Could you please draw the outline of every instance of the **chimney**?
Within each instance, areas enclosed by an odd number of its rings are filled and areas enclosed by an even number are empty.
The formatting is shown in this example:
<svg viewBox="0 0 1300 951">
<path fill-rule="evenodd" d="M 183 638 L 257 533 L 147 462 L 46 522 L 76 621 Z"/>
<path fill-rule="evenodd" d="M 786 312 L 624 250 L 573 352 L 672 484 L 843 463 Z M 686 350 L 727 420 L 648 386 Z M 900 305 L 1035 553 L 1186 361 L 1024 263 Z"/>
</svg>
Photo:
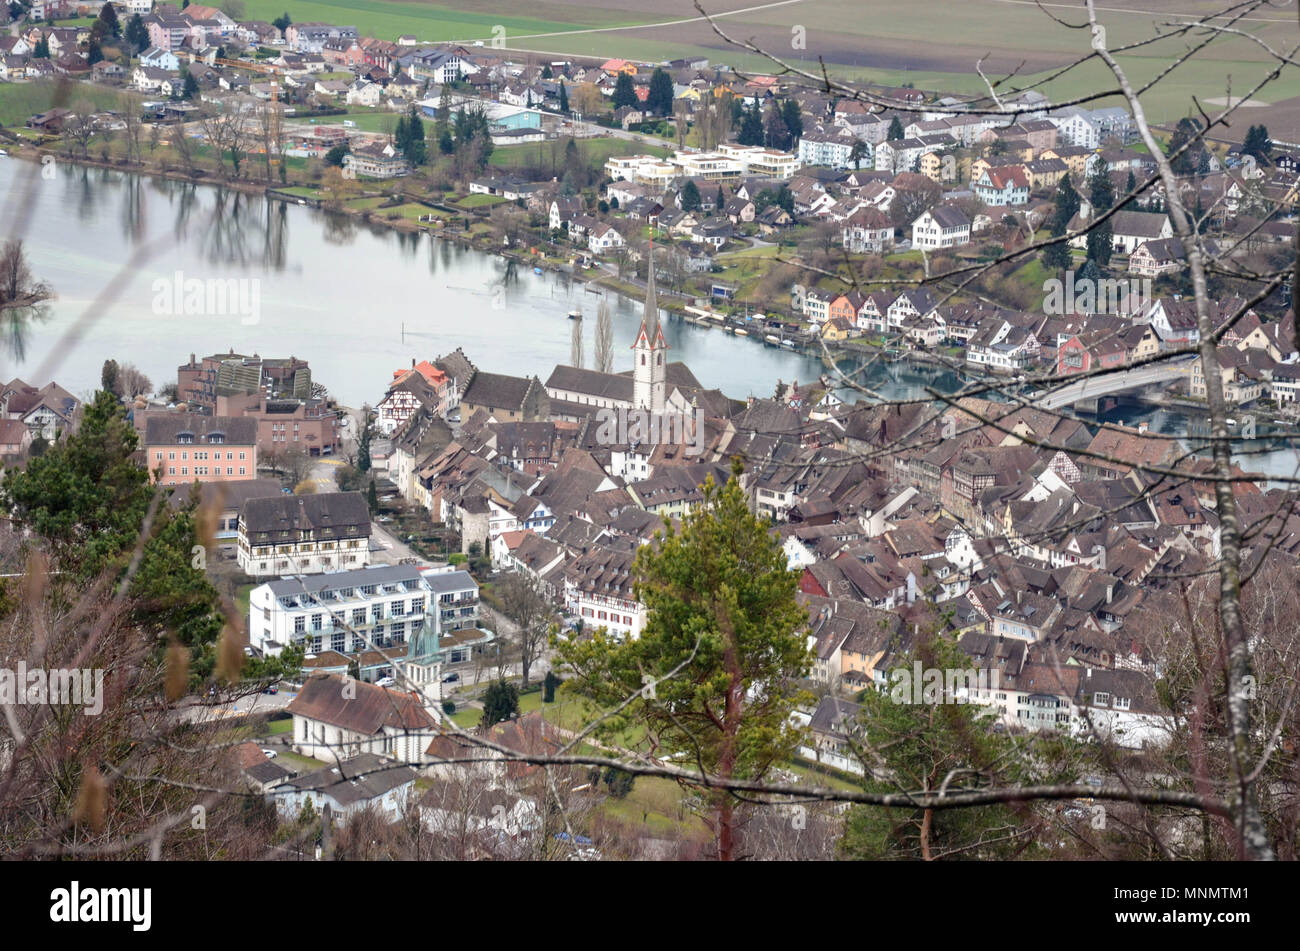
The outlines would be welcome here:
<svg viewBox="0 0 1300 951">
<path fill-rule="evenodd" d="M 1140 434 L 1144 434 L 1148 432 L 1149 426 L 1146 420 L 1138 423 L 1138 431 Z"/>
</svg>

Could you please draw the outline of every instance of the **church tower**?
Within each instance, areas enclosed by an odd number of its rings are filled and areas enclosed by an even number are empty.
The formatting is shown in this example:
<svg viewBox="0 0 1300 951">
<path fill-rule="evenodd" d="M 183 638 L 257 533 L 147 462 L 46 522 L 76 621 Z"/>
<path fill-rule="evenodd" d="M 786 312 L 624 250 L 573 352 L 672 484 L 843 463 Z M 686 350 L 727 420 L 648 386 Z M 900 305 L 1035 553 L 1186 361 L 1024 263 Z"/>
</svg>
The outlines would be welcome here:
<svg viewBox="0 0 1300 951">
<path fill-rule="evenodd" d="M 634 403 L 636 409 L 645 409 L 656 415 L 664 414 L 666 406 L 666 352 L 668 348 L 663 336 L 660 324 L 655 282 L 653 246 L 651 242 L 648 270 L 647 287 L 643 317 L 634 346 Z"/>
</svg>

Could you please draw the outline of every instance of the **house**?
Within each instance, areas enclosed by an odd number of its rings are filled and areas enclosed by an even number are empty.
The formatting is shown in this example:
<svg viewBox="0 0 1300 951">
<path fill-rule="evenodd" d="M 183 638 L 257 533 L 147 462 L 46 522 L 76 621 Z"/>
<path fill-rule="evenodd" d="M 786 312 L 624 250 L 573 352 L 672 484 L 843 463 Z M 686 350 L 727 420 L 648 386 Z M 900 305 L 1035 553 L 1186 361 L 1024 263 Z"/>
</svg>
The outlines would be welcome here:
<svg viewBox="0 0 1300 951">
<path fill-rule="evenodd" d="M 390 759 L 375 753 L 365 753 L 340 761 L 320 769 L 287 779 L 271 788 L 266 794 L 284 821 L 297 819 L 307 801 L 311 803 L 317 814 L 324 812 L 327 805 L 332 816 L 343 822 L 361 810 L 375 810 L 389 823 L 399 822 L 414 799 L 418 771 L 410 766 L 397 765 Z"/>
<path fill-rule="evenodd" d="M 695 226 L 691 231 L 691 241 L 697 243 L 705 243 L 715 248 L 720 248 L 733 236 L 733 223 L 727 218 L 718 216 L 705 219 Z"/>
<path fill-rule="evenodd" d="M 288 574 L 304 574 L 360 568 L 369 564 L 370 513 L 365 497 L 357 491 L 252 498 L 246 501 L 240 513 L 238 524 L 237 563 L 245 574 L 254 577 Z"/>
<path fill-rule="evenodd" d="M 244 417 L 210 416 L 187 413 L 159 413 L 150 415 L 145 423 L 144 454 L 151 481 L 164 485 L 181 485 L 193 482 L 230 482 L 257 478 L 257 425 L 254 419 Z"/>
<path fill-rule="evenodd" d="M 13 419 L 0 419 L 0 456 L 11 457 L 25 454 L 32 441 L 33 437 L 31 430 L 20 421 Z"/>
<path fill-rule="evenodd" d="M 1182 270 L 1186 262 L 1185 251 L 1181 239 L 1171 237 L 1143 241 L 1129 256 L 1128 272 L 1147 277 L 1153 277 Z"/>
<path fill-rule="evenodd" d="M 390 143 L 376 144 L 364 146 L 354 146 L 348 154 L 344 156 L 344 168 L 351 171 L 358 177 L 385 179 L 402 176 L 410 173 L 410 166 L 401 152 Z"/>
<path fill-rule="evenodd" d="M 1022 166 L 999 166 L 985 169 L 978 179 L 973 181 L 973 189 L 978 197 L 988 205 L 1001 206 L 1013 206 L 1027 203 L 1031 186 L 1029 178 Z"/>
<path fill-rule="evenodd" d="M 1172 224 L 1164 214 L 1135 211 L 1119 211 L 1111 219 L 1114 247 L 1117 253 L 1132 254 L 1140 245 L 1149 241 L 1171 238 L 1173 234 Z"/>
<path fill-rule="evenodd" d="M 878 208 L 867 205 L 856 210 L 843 222 L 842 235 L 843 245 L 846 250 L 855 253 L 883 254 L 894 245 L 895 228 L 889 216 Z"/>
<path fill-rule="evenodd" d="M 916 218 L 911 226 L 913 248 L 933 249 L 955 247 L 970 243 L 971 223 L 969 218 L 961 209 L 954 205 L 939 205 Z"/>
<path fill-rule="evenodd" d="M 588 232 L 587 237 L 588 249 L 594 254 L 598 255 L 608 251 L 624 247 L 626 242 L 622 235 L 613 225 L 606 223 L 599 223 Z"/>
<path fill-rule="evenodd" d="M 417 764 L 426 762 L 425 750 L 436 735 L 434 719 L 416 694 L 378 686 L 355 679 L 326 674 L 312 674 L 285 710 L 294 717 L 290 742 L 294 750 L 302 755 L 337 762 L 340 758 L 370 754 L 376 758 L 387 757 L 400 763 Z"/>
<path fill-rule="evenodd" d="M 467 418 L 482 409 L 499 422 L 516 421 L 528 421 L 550 417 L 549 400 L 545 389 L 537 378 L 517 377 L 478 371 L 474 375 L 460 401 L 462 417 Z"/>
</svg>

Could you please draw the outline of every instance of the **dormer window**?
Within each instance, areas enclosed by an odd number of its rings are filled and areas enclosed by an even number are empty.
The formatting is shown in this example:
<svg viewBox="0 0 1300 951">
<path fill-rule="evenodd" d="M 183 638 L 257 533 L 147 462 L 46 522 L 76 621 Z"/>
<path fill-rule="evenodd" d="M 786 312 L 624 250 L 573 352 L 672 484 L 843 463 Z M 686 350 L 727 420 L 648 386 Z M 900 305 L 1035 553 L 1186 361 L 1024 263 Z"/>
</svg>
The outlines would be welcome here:
<svg viewBox="0 0 1300 951">
<path fill-rule="evenodd" d="M 207 439 L 210 444 L 225 444 L 225 434 L 222 432 L 212 432 L 214 433 L 209 433 Z"/>
<path fill-rule="evenodd" d="M 176 437 L 176 442 L 179 444 L 191 444 L 194 440 L 194 434 L 190 432 L 179 432 Z"/>
</svg>

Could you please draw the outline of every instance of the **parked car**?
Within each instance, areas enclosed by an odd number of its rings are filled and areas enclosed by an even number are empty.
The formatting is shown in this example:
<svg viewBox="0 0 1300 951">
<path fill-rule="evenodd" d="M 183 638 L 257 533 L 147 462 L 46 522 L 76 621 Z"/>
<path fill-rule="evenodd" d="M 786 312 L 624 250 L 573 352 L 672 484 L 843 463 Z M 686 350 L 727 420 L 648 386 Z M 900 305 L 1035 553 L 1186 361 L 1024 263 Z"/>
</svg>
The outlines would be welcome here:
<svg viewBox="0 0 1300 951">
<path fill-rule="evenodd" d="M 460 680 L 460 675 L 456 672 L 452 672 L 442 679 L 442 683 L 452 683 Z"/>
<path fill-rule="evenodd" d="M 392 687 L 396 685 L 395 679 L 391 677 L 384 677 L 375 682 L 377 686 L 384 687 Z"/>
<path fill-rule="evenodd" d="M 278 687 L 273 684 L 264 689 L 263 694 L 274 695 L 278 693 Z"/>
<path fill-rule="evenodd" d="M 277 751 L 267 748 L 263 748 L 261 750 L 268 759 L 274 759 L 277 755 Z"/>
</svg>

